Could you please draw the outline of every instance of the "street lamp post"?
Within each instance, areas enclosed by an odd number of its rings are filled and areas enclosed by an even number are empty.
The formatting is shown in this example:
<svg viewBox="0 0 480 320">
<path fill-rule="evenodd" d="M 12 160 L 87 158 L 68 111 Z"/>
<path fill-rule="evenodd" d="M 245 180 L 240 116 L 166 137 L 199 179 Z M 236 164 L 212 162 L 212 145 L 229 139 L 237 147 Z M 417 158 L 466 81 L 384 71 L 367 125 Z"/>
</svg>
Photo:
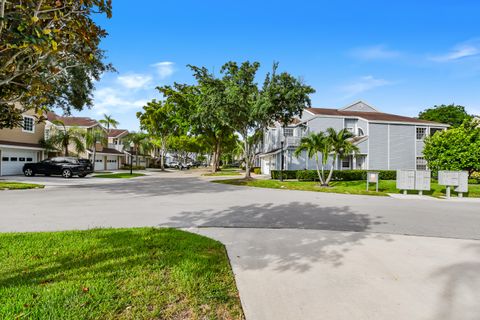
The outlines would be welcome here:
<svg viewBox="0 0 480 320">
<path fill-rule="evenodd" d="M 130 144 L 130 175 L 134 174 L 133 173 L 133 156 L 134 144 L 132 141 Z"/>
<path fill-rule="evenodd" d="M 283 182 L 283 178 L 284 164 L 284 147 L 285 137 L 283 133 L 282 132 L 281 143 L 281 164 L 280 177 L 280 181 Z"/>
</svg>

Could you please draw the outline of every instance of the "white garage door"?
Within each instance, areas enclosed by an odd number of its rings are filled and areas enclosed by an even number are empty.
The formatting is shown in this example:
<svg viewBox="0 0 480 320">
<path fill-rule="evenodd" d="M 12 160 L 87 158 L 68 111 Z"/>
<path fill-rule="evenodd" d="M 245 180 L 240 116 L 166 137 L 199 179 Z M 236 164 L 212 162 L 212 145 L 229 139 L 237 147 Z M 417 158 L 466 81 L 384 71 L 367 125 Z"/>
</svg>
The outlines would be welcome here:
<svg viewBox="0 0 480 320">
<path fill-rule="evenodd" d="M 104 166 L 103 156 L 99 156 L 101 157 L 97 157 L 95 161 L 95 171 L 103 171 L 105 167 Z"/>
<path fill-rule="evenodd" d="M 118 161 L 117 156 L 107 156 L 107 170 L 117 170 L 118 168 Z"/>
<path fill-rule="evenodd" d="M 28 162 L 37 162 L 37 151 L 26 150 L 16 149 L 2 149 L 1 154 L 1 175 L 12 175 L 23 174 L 22 169 L 24 164 Z"/>
</svg>

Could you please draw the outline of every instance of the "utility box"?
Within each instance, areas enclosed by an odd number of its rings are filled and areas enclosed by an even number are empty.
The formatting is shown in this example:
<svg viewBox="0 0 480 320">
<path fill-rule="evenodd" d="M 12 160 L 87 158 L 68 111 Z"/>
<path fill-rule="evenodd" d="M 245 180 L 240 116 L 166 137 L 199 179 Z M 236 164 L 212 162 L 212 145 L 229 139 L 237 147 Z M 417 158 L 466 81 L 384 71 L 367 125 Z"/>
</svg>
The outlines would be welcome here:
<svg viewBox="0 0 480 320">
<path fill-rule="evenodd" d="M 397 170 L 397 178 L 396 183 L 397 189 L 405 191 L 404 192 L 405 195 L 408 190 L 418 190 L 420 195 L 425 191 L 429 191 L 431 188 L 431 171 L 425 170 L 421 171 L 413 170 Z"/>
<path fill-rule="evenodd" d="M 415 174 L 415 190 L 424 191 L 430 191 L 431 187 L 431 171 L 423 170 L 421 171 L 416 171 Z"/>
<path fill-rule="evenodd" d="M 396 185 L 397 189 L 402 190 L 415 190 L 415 170 L 397 170 L 396 181 Z"/>
<path fill-rule="evenodd" d="M 456 191 L 459 197 L 463 197 L 463 193 L 468 193 L 468 171 L 438 171 L 438 181 L 439 185 L 446 186 L 446 197 L 450 199 L 450 187 L 455 187 L 454 191 Z"/>
</svg>

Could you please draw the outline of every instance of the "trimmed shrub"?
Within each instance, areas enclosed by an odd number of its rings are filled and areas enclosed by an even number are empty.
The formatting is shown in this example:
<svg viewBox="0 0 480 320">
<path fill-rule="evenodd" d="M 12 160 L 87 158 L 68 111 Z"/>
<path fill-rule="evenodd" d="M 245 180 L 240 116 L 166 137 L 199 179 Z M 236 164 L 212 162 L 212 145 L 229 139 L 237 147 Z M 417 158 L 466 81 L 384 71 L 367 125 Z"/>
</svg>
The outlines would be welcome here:
<svg viewBox="0 0 480 320">
<path fill-rule="evenodd" d="M 332 181 L 347 181 L 366 180 L 368 170 L 334 170 L 332 176 Z M 299 170 L 296 174 L 296 178 L 300 181 L 319 181 L 318 175 L 316 170 Z M 396 180 L 396 171 L 392 170 L 379 170 L 379 176 L 380 180 Z M 325 171 L 325 174 L 328 175 L 328 171 Z"/>
<path fill-rule="evenodd" d="M 283 173 L 283 179 L 296 179 L 297 177 L 297 171 L 299 170 L 284 170 Z M 271 175 L 272 179 L 277 180 L 279 180 L 281 171 L 279 170 L 271 170 Z"/>
<path fill-rule="evenodd" d="M 254 167 L 253 169 L 253 173 L 257 174 L 261 174 L 261 168 L 259 167 Z"/>
</svg>

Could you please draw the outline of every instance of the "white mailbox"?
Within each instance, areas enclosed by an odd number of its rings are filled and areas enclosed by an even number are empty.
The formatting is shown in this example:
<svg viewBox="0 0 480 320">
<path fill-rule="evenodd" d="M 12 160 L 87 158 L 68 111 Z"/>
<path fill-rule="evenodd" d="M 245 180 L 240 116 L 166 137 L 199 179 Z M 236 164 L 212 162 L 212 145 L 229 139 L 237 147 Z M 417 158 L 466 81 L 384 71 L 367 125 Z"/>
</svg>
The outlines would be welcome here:
<svg viewBox="0 0 480 320">
<path fill-rule="evenodd" d="M 449 198 L 450 196 L 450 188 L 451 186 L 455 187 L 454 191 L 458 192 L 459 197 L 462 197 L 464 193 L 468 192 L 468 171 L 438 171 L 438 181 L 439 185 L 443 185 L 446 186 L 446 197 Z"/>
<path fill-rule="evenodd" d="M 416 171 L 415 174 L 415 190 L 424 191 L 429 191 L 431 188 L 431 171 L 423 170 L 425 171 Z"/>
<path fill-rule="evenodd" d="M 397 170 L 396 185 L 397 189 L 402 190 L 415 190 L 415 170 Z"/>
</svg>

